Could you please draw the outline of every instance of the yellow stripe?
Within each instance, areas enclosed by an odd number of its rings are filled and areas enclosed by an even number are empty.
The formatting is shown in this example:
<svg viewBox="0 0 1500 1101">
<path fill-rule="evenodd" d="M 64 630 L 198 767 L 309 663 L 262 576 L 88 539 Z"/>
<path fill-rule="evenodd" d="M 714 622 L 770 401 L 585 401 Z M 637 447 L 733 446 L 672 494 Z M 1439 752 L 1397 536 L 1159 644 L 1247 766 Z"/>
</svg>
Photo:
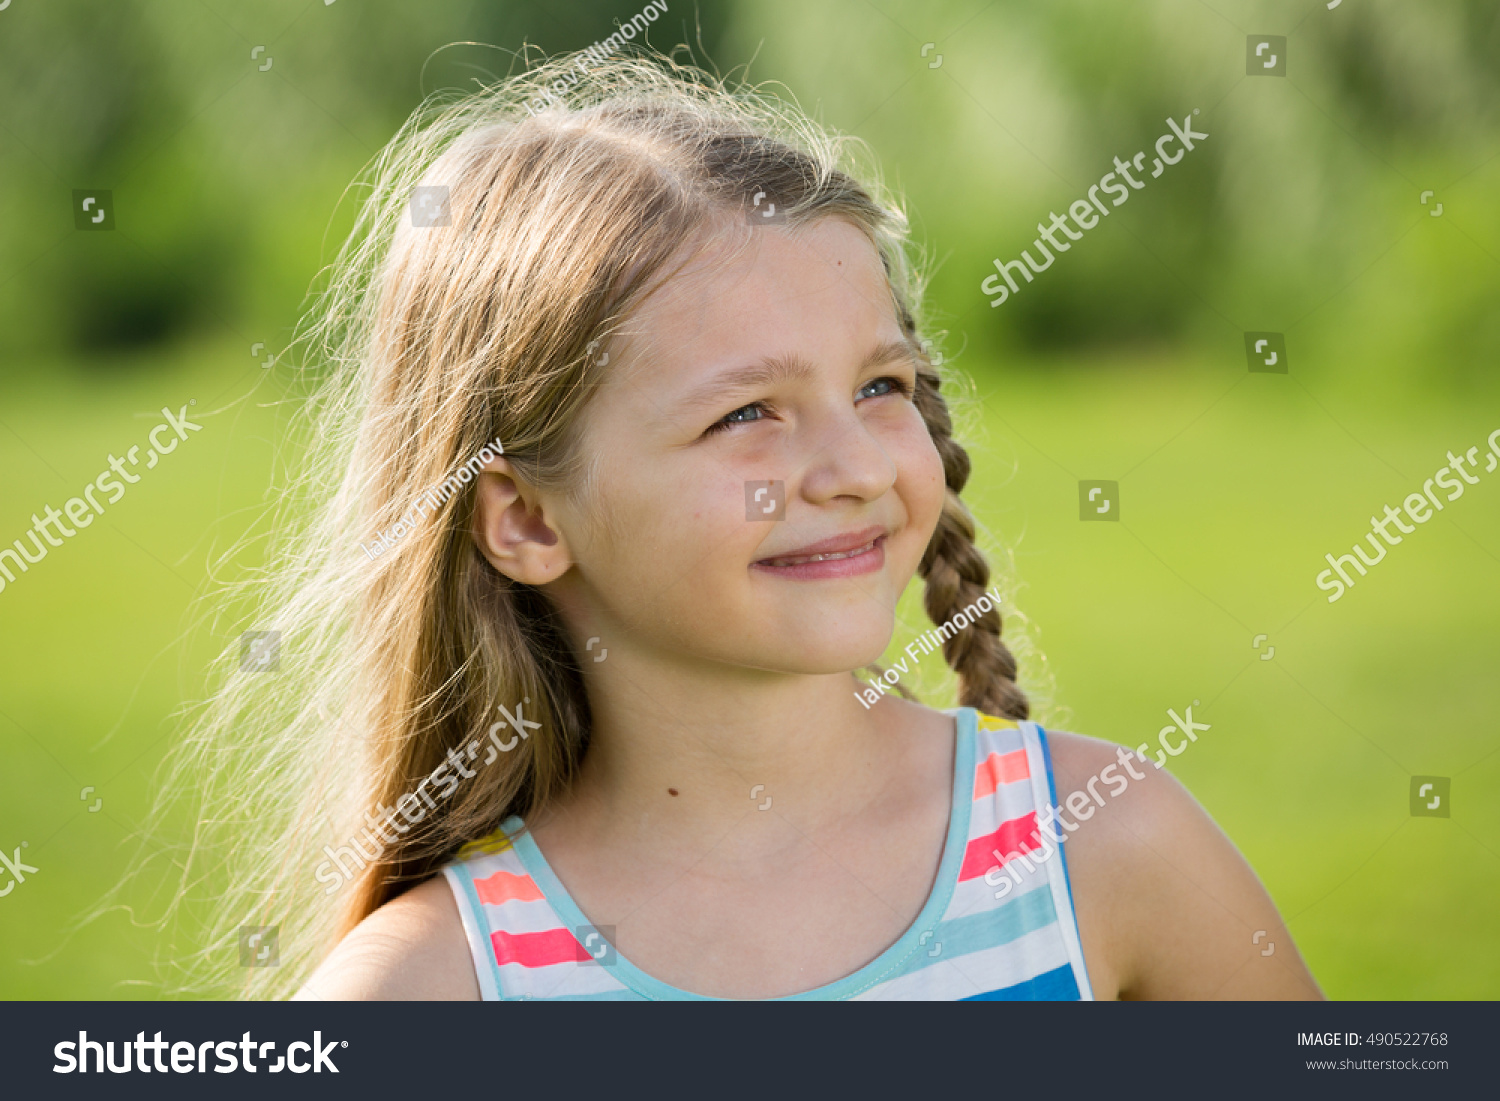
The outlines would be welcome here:
<svg viewBox="0 0 1500 1101">
<path fill-rule="evenodd" d="M 470 842 L 461 847 L 455 858 L 459 860 L 465 860 L 478 855 L 491 855 L 506 851 L 513 847 L 510 840 L 499 827 L 490 834 Z"/>
</svg>

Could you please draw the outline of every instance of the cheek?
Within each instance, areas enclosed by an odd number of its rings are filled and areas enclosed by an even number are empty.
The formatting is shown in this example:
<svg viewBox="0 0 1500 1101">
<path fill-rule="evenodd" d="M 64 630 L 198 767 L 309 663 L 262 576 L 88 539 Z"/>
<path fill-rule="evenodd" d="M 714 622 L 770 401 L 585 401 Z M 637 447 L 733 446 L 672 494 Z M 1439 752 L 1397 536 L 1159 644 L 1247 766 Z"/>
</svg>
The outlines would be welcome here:
<svg viewBox="0 0 1500 1101">
<path fill-rule="evenodd" d="M 904 435 L 901 452 L 897 455 L 898 474 L 897 489 L 905 504 L 911 528 L 920 535 L 923 549 L 937 524 L 946 498 L 946 482 L 942 459 L 925 426 L 918 415 L 916 431 Z"/>
<path fill-rule="evenodd" d="M 653 577 L 671 577 L 680 589 L 724 554 L 708 554 L 710 547 L 722 552 L 735 545 L 737 539 L 753 546 L 758 537 L 744 515 L 744 483 L 717 463 L 711 471 L 684 466 L 654 467 L 641 461 L 604 463 L 594 484 L 593 505 L 580 504 L 580 509 L 591 513 L 586 543 L 576 549 L 580 564 L 597 577 L 629 577 L 642 589 L 661 589 L 660 585 L 643 584 Z"/>
</svg>

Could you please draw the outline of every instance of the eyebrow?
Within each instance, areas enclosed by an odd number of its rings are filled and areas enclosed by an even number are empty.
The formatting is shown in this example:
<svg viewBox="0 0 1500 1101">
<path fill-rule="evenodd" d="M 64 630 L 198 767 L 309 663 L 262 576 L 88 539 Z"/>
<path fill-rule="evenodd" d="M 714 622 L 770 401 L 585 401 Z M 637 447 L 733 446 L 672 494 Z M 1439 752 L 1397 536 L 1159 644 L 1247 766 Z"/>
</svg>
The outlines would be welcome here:
<svg viewBox="0 0 1500 1101">
<path fill-rule="evenodd" d="M 724 372 L 691 392 L 678 405 L 684 411 L 719 405 L 733 395 L 787 381 L 801 381 L 810 377 L 818 371 L 815 365 L 795 353 L 767 356 L 754 364 Z M 908 339 L 880 342 L 859 365 L 857 371 L 861 372 L 898 362 L 919 360 L 918 350 Z"/>
</svg>

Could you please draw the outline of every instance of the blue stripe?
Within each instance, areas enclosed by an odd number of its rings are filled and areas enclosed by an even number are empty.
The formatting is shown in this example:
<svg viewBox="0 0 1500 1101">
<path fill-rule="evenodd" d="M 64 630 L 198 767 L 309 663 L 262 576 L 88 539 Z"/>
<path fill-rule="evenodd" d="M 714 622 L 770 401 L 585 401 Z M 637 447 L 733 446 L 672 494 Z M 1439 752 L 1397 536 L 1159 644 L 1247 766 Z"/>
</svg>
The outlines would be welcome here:
<svg viewBox="0 0 1500 1101">
<path fill-rule="evenodd" d="M 1066 964 L 1051 971 L 1008 987 L 957 1000 L 970 1001 L 1080 1001 L 1080 991 L 1073 974 L 1071 964 Z"/>
<path fill-rule="evenodd" d="M 938 923 L 924 951 L 918 950 L 891 978 L 912 973 L 937 964 L 956 962 L 971 954 L 1008 944 L 1034 931 L 1056 925 L 1056 914 L 1050 890 L 1044 881 L 1039 888 L 1032 889 L 992 909 Z"/>
</svg>

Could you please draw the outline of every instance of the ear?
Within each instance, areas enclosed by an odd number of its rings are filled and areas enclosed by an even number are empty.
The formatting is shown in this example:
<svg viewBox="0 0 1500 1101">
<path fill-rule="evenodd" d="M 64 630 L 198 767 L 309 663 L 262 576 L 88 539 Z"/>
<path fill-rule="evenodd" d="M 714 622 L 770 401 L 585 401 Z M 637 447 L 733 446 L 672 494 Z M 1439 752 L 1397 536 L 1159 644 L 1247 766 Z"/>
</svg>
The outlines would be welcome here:
<svg viewBox="0 0 1500 1101">
<path fill-rule="evenodd" d="M 483 467 L 476 480 L 475 514 L 471 534 L 477 547 L 492 566 L 512 580 L 529 585 L 543 585 L 563 575 L 573 563 L 565 538 L 555 525 L 553 511 L 539 492 L 519 477 L 505 458 L 497 457 Z"/>
</svg>

